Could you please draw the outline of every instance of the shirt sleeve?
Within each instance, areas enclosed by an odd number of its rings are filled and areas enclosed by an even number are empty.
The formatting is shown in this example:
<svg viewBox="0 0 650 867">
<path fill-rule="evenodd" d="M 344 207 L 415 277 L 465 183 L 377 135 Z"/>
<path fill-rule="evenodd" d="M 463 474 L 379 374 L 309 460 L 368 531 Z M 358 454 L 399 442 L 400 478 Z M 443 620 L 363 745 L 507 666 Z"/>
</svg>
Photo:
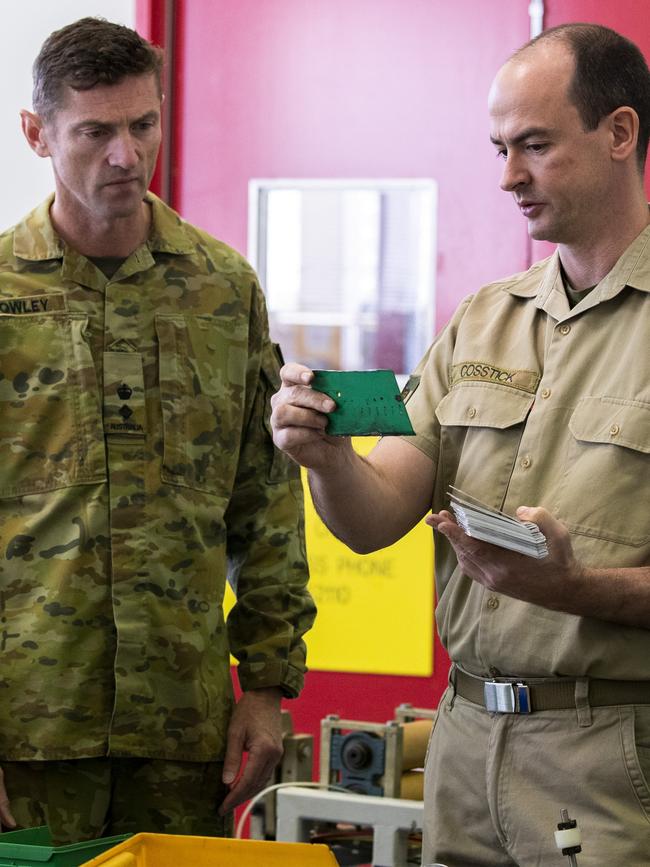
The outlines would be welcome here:
<svg viewBox="0 0 650 867">
<path fill-rule="evenodd" d="M 249 384 L 252 400 L 242 441 L 235 485 L 226 515 L 229 580 L 237 599 L 227 621 L 230 650 L 238 661 L 238 677 L 243 690 L 279 685 L 286 697 L 296 697 L 303 686 L 306 652 L 303 635 L 312 625 L 317 610 L 307 588 L 308 570 L 305 546 L 303 494 L 299 468 L 273 444 L 270 425 L 270 398 L 280 385 L 278 349 L 269 341 L 266 311 L 261 291 L 255 283 L 251 317 L 251 340 L 249 366 Z"/>
<path fill-rule="evenodd" d="M 449 323 L 441 330 L 409 379 L 402 394 L 416 436 L 404 437 L 414 445 L 435 463 L 438 459 L 440 447 L 440 426 L 436 416 L 436 408 L 450 388 L 450 369 L 459 328 L 472 299 L 471 295 L 460 304 Z"/>
</svg>

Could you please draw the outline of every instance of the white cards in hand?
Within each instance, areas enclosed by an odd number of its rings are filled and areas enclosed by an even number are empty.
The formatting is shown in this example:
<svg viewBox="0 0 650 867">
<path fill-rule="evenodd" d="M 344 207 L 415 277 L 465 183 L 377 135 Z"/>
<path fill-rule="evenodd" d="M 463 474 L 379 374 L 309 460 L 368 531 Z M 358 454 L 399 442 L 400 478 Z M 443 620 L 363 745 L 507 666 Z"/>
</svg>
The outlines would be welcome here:
<svg viewBox="0 0 650 867">
<path fill-rule="evenodd" d="M 548 556 L 546 539 L 536 524 L 517 520 L 498 510 L 494 510 L 457 488 L 450 486 L 451 507 L 458 523 L 465 533 L 471 537 L 539 559 Z"/>
</svg>

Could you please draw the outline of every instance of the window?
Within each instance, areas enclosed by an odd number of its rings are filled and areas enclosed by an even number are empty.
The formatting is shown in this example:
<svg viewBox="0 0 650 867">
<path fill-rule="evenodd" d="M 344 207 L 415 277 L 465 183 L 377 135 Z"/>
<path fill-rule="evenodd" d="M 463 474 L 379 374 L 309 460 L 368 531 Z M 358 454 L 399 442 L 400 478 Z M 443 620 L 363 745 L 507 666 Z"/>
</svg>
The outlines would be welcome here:
<svg viewBox="0 0 650 867">
<path fill-rule="evenodd" d="M 317 369 L 360 369 L 389 368 L 402 375 L 411 371 L 433 338 L 434 326 L 435 237 L 436 229 L 436 186 L 433 180 L 251 180 L 249 187 L 249 258 L 257 270 L 267 297 L 272 338 L 281 344 L 286 359 L 299 361 Z"/>
</svg>

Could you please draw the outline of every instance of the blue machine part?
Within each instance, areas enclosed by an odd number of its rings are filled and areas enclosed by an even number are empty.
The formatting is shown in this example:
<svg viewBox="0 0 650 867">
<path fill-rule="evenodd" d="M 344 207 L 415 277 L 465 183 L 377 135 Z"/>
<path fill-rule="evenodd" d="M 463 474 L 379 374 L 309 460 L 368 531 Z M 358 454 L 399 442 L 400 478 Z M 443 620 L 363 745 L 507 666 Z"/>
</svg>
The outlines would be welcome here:
<svg viewBox="0 0 650 867">
<path fill-rule="evenodd" d="M 384 796 L 384 788 L 379 784 L 385 770 L 385 739 L 371 732 L 355 731 L 344 735 L 340 733 L 332 733 L 330 751 L 330 771 L 336 771 L 339 775 L 339 785 L 359 794 Z"/>
</svg>

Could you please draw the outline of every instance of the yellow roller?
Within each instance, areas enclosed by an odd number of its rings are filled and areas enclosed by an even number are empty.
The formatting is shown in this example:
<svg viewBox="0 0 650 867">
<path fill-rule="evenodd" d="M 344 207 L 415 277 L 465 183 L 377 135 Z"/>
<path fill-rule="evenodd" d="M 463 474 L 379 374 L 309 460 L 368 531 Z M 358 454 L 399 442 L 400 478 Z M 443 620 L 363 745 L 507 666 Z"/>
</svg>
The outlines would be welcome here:
<svg viewBox="0 0 650 867">
<path fill-rule="evenodd" d="M 432 720 L 424 719 L 404 723 L 402 727 L 403 733 L 402 770 L 409 770 L 415 768 L 419 768 L 423 766 L 427 747 L 432 727 Z"/>
<path fill-rule="evenodd" d="M 424 780 L 424 773 L 420 770 L 411 770 L 406 772 L 401 776 L 400 798 L 412 800 L 423 800 Z"/>
</svg>

